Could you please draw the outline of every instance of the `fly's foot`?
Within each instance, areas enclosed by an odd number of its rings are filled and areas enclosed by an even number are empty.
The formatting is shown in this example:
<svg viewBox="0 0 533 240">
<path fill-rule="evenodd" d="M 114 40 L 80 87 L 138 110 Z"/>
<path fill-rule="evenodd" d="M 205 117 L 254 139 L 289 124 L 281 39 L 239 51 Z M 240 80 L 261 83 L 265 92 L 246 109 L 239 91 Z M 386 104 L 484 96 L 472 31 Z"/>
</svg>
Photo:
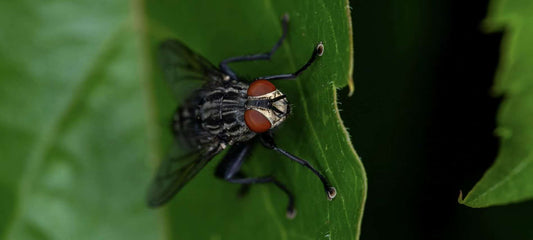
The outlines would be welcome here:
<svg viewBox="0 0 533 240">
<path fill-rule="evenodd" d="M 327 190 L 327 197 L 330 202 L 337 194 L 336 188 L 332 187 L 328 187 Z"/>
<path fill-rule="evenodd" d="M 287 219 L 294 219 L 294 217 L 295 217 L 297 213 L 296 209 L 292 208 L 293 207 L 289 207 L 287 210 L 286 215 Z"/>
<path fill-rule="evenodd" d="M 290 19 L 290 17 L 288 13 L 284 13 L 282 16 L 282 22 L 284 23 L 288 23 Z"/>
<path fill-rule="evenodd" d="M 324 52 L 324 46 L 322 42 L 321 42 L 317 45 L 316 50 L 317 56 L 322 56 Z"/>
</svg>

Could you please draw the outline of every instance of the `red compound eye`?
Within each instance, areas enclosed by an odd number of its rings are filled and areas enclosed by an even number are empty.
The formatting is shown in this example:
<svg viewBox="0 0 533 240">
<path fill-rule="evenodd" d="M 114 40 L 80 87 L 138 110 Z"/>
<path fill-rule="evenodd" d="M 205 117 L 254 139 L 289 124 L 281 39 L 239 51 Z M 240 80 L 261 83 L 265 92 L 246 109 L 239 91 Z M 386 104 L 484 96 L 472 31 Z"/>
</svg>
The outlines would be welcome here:
<svg viewBox="0 0 533 240">
<path fill-rule="evenodd" d="M 247 125 L 250 130 L 256 133 L 262 133 L 267 131 L 270 129 L 271 125 L 270 121 L 261 113 L 255 110 L 251 109 L 245 111 L 244 117 L 246 125 Z"/>
<path fill-rule="evenodd" d="M 248 96 L 258 96 L 266 94 L 272 92 L 276 90 L 276 88 L 272 83 L 268 81 L 263 79 L 259 79 L 250 84 L 250 85 L 247 92 Z"/>
</svg>

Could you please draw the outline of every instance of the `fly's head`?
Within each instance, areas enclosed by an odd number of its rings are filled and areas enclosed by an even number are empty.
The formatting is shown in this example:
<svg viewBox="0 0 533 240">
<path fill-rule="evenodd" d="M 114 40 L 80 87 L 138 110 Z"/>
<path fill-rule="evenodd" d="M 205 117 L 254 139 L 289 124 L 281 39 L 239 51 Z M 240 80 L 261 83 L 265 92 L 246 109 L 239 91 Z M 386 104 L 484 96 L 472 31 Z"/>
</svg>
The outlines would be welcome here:
<svg viewBox="0 0 533 240">
<path fill-rule="evenodd" d="M 263 79 L 259 79 L 251 83 L 247 91 L 248 98 L 246 104 L 246 110 L 244 116 L 245 122 L 250 130 L 256 133 L 263 133 L 281 124 L 287 117 L 290 111 L 290 107 L 286 96 L 278 90 L 276 88 L 271 82 Z"/>
</svg>

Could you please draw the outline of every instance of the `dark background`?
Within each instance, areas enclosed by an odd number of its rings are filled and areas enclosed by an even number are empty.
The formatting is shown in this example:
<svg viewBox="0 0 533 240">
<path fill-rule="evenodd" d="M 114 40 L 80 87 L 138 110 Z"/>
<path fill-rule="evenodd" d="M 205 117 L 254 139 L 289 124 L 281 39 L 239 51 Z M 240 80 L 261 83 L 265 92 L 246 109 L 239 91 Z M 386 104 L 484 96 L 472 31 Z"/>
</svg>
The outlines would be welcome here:
<svg viewBox="0 0 533 240">
<path fill-rule="evenodd" d="M 368 197 L 363 220 L 361 239 L 487 239 L 533 239 L 533 203 L 527 202 L 519 204 L 481 209 L 474 209 L 458 204 L 457 200 L 460 189 L 466 194 L 492 163 L 497 155 L 499 142 L 493 133 L 498 106 L 502 98 L 491 94 L 491 88 L 499 59 L 501 41 L 504 33 L 488 33 L 482 29 L 482 21 L 487 15 L 489 0 L 459 1 L 435 0 L 397 0 L 371 1 L 351 0 L 354 29 L 355 63 L 354 76 L 355 90 L 354 97 L 346 98 L 347 90 L 340 91 L 342 115 L 352 137 L 353 143 L 365 166 L 368 177 Z"/>
</svg>

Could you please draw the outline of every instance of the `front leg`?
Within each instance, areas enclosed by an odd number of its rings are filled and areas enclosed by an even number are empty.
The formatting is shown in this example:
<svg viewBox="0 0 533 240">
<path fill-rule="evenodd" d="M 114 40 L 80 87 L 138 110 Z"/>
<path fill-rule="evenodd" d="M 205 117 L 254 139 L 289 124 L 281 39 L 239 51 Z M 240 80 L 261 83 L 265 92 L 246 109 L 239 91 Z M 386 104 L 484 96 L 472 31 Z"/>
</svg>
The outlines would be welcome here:
<svg viewBox="0 0 533 240">
<path fill-rule="evenodd" d="M 288 14 L 284 14 L 282 18 L 282 35 L 270 51 L 270 52 L 259 54 L 243 56 L 233 57 L 224 60 L 219 64 L 220 68 L 225 74 L 229 75 L 231 79 L 237 79 L 237 77 L 227 64 L 233 62 L 247 61 L 264 60 L 270 60 L 271 57 L 280 46 L 287 35 L 289 18 Z"/>
<path fill-rule="evenodd" d="M 260 138 L 261 142 L 265 147 L 276 151 L 287 157 L 292 160 L 295 161 L 309 169 L 320 179 L 327 195 L 328 200 L 332 200 L 336 195 L 337 193 L 335 188 L 331 186 L 331 185 L 323 175 L 317 170 L 308 162 L 278 147 L 275 143 L 270 131 L 267 132 L 262 134 L 261 133 Z"/>
<path fill-rule="evenodd" d="M 282 74 L 270 76 L 262 77 L 257 78 L 259 79 L 269 80 L 286 79 L 293 79 L 297 77 L 311 65 L 317 58 L 318 57 L 323 55 L 324 51 L 324 46 L 322 42 L 320 42 L 315 48 L 311 56 L 305 64 L 299 69 L 296 72 L 288 74 Z"/>
<path fill-rule="evenodd" d="M 255 142 L 250 140 L 249 142 L 237 143 L 230 148 L 227 153 L 217 167 L 216 166 L 215 176 L 222 179 L 229 179 L 233 177 L 240 172 L 241 167 L 245 160 L 248 156 Z"/>
</svg>

